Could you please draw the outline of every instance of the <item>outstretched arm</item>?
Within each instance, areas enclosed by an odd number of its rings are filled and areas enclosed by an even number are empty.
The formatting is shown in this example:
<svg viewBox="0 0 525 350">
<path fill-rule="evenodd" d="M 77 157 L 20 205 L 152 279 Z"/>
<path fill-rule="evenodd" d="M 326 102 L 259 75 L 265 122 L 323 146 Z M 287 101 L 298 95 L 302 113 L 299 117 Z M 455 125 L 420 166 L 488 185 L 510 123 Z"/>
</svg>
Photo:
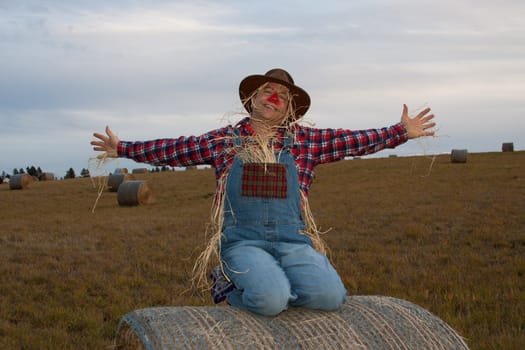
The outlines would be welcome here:
<svg viewBox="0 0 525 350">
<path fill-rule="evenodd" d="M 434 136 L 434 131 L 428 129 L 432 128 L 437 124 L 431 121 L 435 116 L 432 114 L 427 114 L 430 112 L 430 108 L 426 108 L 422 111 L 416 116 L 412 118 L 409 117 L 408 112 L 408 108 L 405 103 L 403 106 L 403 111 L 401 121 L 407 131 L 409 140 L 410 139 L 416 138 L 424 136 Z"/>
<path fill-rule="evenodd" d="M 106 135 L 99 133 L 94 133 L 93 136 L 100 140 L 95 140 L 91 141 L 91 145 L 93 145 L 93 151 L 99 151 L 106 152 L 106 156 L 115 158 L 118 157 L 117 149 L 119 141 L 120 141 L 118 137 L 112 132 L 108 126 L 106 126 L 105 131 Z"/>
</svg>

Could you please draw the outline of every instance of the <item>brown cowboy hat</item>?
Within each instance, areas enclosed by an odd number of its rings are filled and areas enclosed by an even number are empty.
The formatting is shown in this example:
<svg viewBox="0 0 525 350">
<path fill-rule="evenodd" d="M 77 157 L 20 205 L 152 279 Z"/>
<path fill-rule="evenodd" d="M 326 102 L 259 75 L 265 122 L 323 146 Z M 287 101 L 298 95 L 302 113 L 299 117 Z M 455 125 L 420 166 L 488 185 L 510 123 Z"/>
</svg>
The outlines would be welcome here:
<svg viewBox="0 0 525 350">
<path fill-rule="evenodd" d="M 294 80 L 289 73 L 282 69 L 276 68 L 277 69 L 272 69 L 263 75 L 252 75 L 248 76 L 242 80 L 239 86 L 239 96 L 247 111 L 250 113 L 252 112 L 252 106 L 250 98 L 255 91 L 263 84 L 269 82 L 274 82 L 286 86 L 289 90 L 292 99 L 292 103 L 295 113 L 295 119 L 299 119 L 305 115 L 310 106 L 310 98 L 306 91 L 294 84 Z"/>
</svg>

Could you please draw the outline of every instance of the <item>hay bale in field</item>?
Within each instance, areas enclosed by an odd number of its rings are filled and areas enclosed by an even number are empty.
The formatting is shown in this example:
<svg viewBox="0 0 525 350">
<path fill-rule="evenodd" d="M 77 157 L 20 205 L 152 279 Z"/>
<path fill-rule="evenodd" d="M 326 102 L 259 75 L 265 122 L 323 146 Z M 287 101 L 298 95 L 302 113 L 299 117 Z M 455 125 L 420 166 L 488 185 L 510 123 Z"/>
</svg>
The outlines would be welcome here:
<svg viewBox="0 0 525 350">
<path fill-rule="evenodd" d="M 28 188 L 33 181 L 33 177 L 28 174 L 23 173 L 25 174 L 20 174 L 12 175 L 10 179 L 9 184 L 10 189 L 14 190 L 15 189 L 24 189 Z"/>
<path fill-rule="evenodd" d="M 124 206 L 132 206 L 148 204 L 152 202 L 154 197 L 153 192 L 149 185 L 146 181 L 136 180 L 132 180 L 130 181 L 126 181 L 120 184 L 117 196 L 119 205 Z"/>
<path fill-rule="evenodd" d="M 502 152 L 513 152 L 514 150 L 514 144 L 511 142 L 504 142 L 506 143 L 502 143 Z"/>
<path fill-rule="evenodd" d="M 55 180 L 55 178 L 54 173 L 46 172 L 44 173 L 43 173 L 39 176 L 39 180 L 42 181 L 51 181 Z"/>
<path fill-rule="evenodd" d="M 128 174 L 128 169 L 126 168 L 116 168 L 114 172 L 116 174 Z"/>
<path fill-rule="evenodd" d="M 120 186 L 123 182 L 128 181 L 135 180 L 134 176 L 132 174 L 122 173 L 114 173 L 116 174 L 111 174 L 108 178 L 108 190 L 112 192 L 117 192 Z"/>
<path fill-rule="evenodd" d="M 466 163 L 467 161 L 467 156 L 468 152 L 467 149 L 453 149 L 451 152 L 451 162 L 454 163 Z"/>
<path fill-rule="evenodd" d="M 118 324 L 116 339 L 116 349 L 311 349 L 460 349 L 469 349 L 462 338 L 446 323 L 426 310 L 412 303 L 399 299 L 381 296 L 350 296 L 342 307 L 336 312 L 319 311 L 300 308 L 291 308 L 276 317 L 264 317 L 242 310 L 228 306 L 220 307 L 161 307 L 141 309 L 126 314 Z"/>
<path fill-rule="evenodd" d="M 132 170 L 132 174 L 144 174 L 148 172 L 147 168 L 136 168 Z"/>
</svg>

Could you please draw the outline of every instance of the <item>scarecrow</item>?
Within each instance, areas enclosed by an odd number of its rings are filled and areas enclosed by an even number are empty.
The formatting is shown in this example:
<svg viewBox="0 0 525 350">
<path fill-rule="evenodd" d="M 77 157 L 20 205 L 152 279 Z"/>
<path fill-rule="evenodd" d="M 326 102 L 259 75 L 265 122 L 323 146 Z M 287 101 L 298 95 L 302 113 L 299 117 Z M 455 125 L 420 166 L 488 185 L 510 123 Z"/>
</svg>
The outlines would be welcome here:
<svg viewBox="0 0 525 350">
<path fill-rule="evenodd" d="M 226 300 L 228 304 L 267 316 L 277 315 L 289 306 L 295 306 L 324 310 L 336 310 L 344 303 L 346 290 L 337 272 L 326 257 L 326 249 L 321 239 L 308 205 L 308 193 L 316 165 L 337 161 L 349 156 L 362 156 L 405 143 L 408 139 L 433 135 L 433 116 L 427 108 L 414 117 L 409 117 L 407 105 L 403 106 L 401 121 L 389 127 L 356 131 L 343 129 L 320 129 L 299 124 L 310 107 L 310 98 L 307 92 L 295 84 L 289 73 L 282 69 L 273 69 L 262 75 L 250 75 L 242 80 L 239 87 L 240 100 L 248 113 L 239 123 L 207 132 L 201 135 L 146 141 L 122 141 L 106 126 L 106 134 L 94 133 L 93 150 L 105 152 L 104 156 L 123 157 L 157 166 L 190 166 L 208 164 L 215 168 L 216 192 L 212 207 L 211 227 L 213 231 L 209 243 L 197 260 L 194 270 L 194 282 L 201 287 L 209 286 L 209 269 L 218 263 L 211 273 L 211 293 L 216 303 Z"/>
</svg>

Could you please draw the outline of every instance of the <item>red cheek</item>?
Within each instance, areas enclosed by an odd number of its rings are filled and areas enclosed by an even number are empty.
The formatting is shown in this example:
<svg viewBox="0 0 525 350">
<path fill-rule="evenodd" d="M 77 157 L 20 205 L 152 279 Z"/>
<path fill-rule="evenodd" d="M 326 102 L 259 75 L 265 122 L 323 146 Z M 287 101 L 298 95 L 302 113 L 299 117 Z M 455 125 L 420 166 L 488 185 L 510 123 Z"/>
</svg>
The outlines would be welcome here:
<svg viewBox="0 0 525 350">
<path fill-rule="evenodd" d="M 279 98 L 278 94 L 276 93 L 274 93 L 274 94 L 269 97 L 268 97 L 267 101 L 272 103 L 278 106 L 282 106 L 282 104 L 283 104 Z"/>
</svg>

